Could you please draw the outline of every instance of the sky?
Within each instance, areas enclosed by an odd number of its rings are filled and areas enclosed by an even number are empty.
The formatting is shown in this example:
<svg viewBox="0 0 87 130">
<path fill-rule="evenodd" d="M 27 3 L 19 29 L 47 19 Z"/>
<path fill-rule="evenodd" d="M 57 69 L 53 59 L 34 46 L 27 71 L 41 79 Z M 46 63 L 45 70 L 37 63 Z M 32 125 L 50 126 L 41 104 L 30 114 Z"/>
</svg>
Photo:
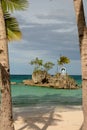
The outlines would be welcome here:
<svg viewBox="0 0 87 130">
<path fill-rule="evenodd" d="M 81 74 L 81 69 L 80 56 L 78 35 L 76 23 L 76 19 L 74 9 L 73 0 L 29 0 L 29 8 L 25 11 L 20 12 L 16 12 L 14 15 L 17 19 L 20 25 L 20 28 L 22 32 L 22 36 L 23 36 L 21 41 L 17 41 L 15 42 L 9 43 L 9 55 L 10 69 L 10 73 L 13 74 L 32 74 L 34 67 L 29 64 L 31 60 L 35 59 L 37 56 L 39 59 L 43 59 L 44 63 L 48 61 L 52 61 L 55 65 L 52 70 L 49 71 L 49 73 L 53 74 L 57 72 L 57 61 L 61 55 L 67 56 L 70 60 L 71 61 L 69 65 L 65 65 L 67 69 L 68 74 L 73 75 L 77 75 Z"/>
</svg>

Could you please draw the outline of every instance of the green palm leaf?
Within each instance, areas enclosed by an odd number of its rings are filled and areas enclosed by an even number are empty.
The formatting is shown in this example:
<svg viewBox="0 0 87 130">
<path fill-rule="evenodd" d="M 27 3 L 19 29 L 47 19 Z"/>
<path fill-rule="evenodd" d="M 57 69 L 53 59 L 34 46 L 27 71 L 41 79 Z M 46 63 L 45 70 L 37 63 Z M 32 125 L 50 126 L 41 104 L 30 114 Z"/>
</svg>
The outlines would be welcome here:
<svg viewBox="0 0 87 130">
<path fill-rule="evenodd" d="M 59 60 L 57 60 L 58 64 L 61 65 L 70 63 L 70 59 L 69 58 L 65 56 L 61 56 Z"/>
<path fill-rule="evenodd" d="M 13 12 L 15 10 L 26 10 L 24 9 L 28 8 L 28 1 L 26 0 L 2 0 L 2 5 L 3 11 L 9 11 Z"/>
<path fill-rule="evenodd" d="M 21 31 L 20 31 L 17 20 L 16 19 L 16 18 L 10 16 L 10 14 L 6 12 L 5 15 L 4 13 L 6 27 L 7 37 L 9 41 L 16 40 L 20 40 L 22 37 Z"/>
</svg>

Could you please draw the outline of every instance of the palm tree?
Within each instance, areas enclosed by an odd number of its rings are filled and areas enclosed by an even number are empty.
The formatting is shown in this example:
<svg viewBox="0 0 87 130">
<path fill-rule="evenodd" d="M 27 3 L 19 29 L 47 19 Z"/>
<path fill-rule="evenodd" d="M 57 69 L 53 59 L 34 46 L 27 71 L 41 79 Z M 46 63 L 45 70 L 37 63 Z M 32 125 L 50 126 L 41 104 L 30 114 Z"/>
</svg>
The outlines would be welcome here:
<svg viewBox="0 0 87 130">
<path fill-rule="evenodd" d="M 43 64 L 43 60 L 38 58 L 37 56 L 35 59 L 30 62 L 31 65 L 35 65 L 34 71 L 41 70 L 41 68 Z"/>
<path fill-rule="evenodd" d="M 69 58 L 65 56 L 61 56 L 59 60 L 57 60 L 59 66 L 60 65 L 66 64 L 70 63 L 70 59 Z"/>
<path fill-rule="evenodd" d="M 12 111 L 12 104 L 11 97 L 10 80 L 9 65 L 8 48 L 8 40 L 11 40 L 14 38 L 14 39 L 18 39 L 17 34 L 20 38 L 21 34 L 20 31 L 17 25 L 18 25 L 15 18 L 11 17 L 10 16 L 8 12 L 9 12 L 9 10 L 13 12 L 15 10 L 24 10 L 27 6 L 28 4 L 27 0 L 23 1 L 19 0 L 0 0 L 0 79 L 1 95 L 1 104 L 0 121 L 0 130 L 14 130 L 13 122 Z M 7 38 L 8 35 L 8 39 Z"/>
<path fill-rule="evenodd" d="M 19 28 L 19 25 L 16 19 L 17 18 L 12 17 L 8 12 L 4 12 L 4 16 L 6 28 L 6 33 L 8 41 L 19 40 L 23 37 L 22 36 L 21 32 Z"/>
<path fill-rule="evenodd" d="M 70 63 L 70 59 L 68 57 L 64 56 L 60 56 L 59 60 L 57 60 L 57 63 L 59 66 L 63 66 L 65 64 L 69 64 Z"/>
<path fill-rule="evenodd" d="M 43 64 L 43 68 L 44 67 L 46 72 L 47 72 L 51 69 L 53 68 L 54 64 L 51 62 L 45 62 L 47 63 Z"/>
<path fill-rule="evenodd" d="M 84 12 L 83 0 L 74 0 L 74 4 L 76 16 L 78 29 L 79 40 L 80 50 L 81 57 L 82 73 L 82 103 L 83 109 L 84 121 L 82 126 L 82 130 L 86 130 L 87 128 L 87 31 Z"/>
</svg>

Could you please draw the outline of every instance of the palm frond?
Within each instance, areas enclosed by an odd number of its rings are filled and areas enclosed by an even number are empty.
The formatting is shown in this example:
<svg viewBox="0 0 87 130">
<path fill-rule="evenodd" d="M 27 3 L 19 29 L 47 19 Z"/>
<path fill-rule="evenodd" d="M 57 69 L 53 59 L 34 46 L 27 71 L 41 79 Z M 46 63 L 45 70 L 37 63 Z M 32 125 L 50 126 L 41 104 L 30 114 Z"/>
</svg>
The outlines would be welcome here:
<svg viewBox="0 0 87 130">
<path fill-rule="evenodd" d="M 2 0 L 2 5 L 3 11 L 11 11 L 12 12 L 16 10 L 26 10 L 24 9 L 28 8 L 28 0 Z"/>
<path fill-rule="evenodd" d="M 8 31 L 7 36 L 9 41 L 18 40 L 22 39 L 21 38 L 21 32 L 15 31 L 14 32 L 8 28 L 7 29 L 7 33 Z"/>
<path fill-rule="evenodd" d="M 10 16 L 10 14 L 6 12 L 4 15 L 5 19 L 6 28 L 7 36 L 9 41 L 16 40 L 20 40 L 22 37 L 21 31 L 20 31 L 18 23 L 16 19 L 16 18 Z"/>
</svg>

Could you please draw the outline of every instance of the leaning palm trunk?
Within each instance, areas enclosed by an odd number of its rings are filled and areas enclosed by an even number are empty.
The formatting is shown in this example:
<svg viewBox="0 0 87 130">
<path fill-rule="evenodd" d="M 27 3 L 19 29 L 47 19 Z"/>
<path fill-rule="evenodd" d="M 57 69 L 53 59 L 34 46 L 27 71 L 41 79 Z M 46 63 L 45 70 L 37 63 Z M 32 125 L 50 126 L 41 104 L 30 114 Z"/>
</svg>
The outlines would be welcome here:
<svg viewBox="0 0 87 130">
<path fill-rule="evenodd" d="M 82 92 L 83 90 L 82 95 L 82 101 L 83 109 L 84 121 L 82 126 L 82 130 L 86 130 L 87 128 L 87 32 L 85 19 L 84 12 L 83 1 L 81 0 L 74 0 L 74 3 L 76 15 L 77 20 L 78 32 L 80 44 L 81 59 L 82 71 Z"/>
<path fill-rule="evenodd" d="M 0 130 L 14 130 L 13 124 L 11 123 L 13 123 L 12 114 L 12 106 L 11 97 L 10 82 L 9 71 L 8 52 L 8 47 L 7 42 L 5 25 L 4 21 L 2 8 L 1 5 L 1 0 L 0 1 L 0 81 L 1 97 L 1 102 L 0 117 Z"/>
</svg>

